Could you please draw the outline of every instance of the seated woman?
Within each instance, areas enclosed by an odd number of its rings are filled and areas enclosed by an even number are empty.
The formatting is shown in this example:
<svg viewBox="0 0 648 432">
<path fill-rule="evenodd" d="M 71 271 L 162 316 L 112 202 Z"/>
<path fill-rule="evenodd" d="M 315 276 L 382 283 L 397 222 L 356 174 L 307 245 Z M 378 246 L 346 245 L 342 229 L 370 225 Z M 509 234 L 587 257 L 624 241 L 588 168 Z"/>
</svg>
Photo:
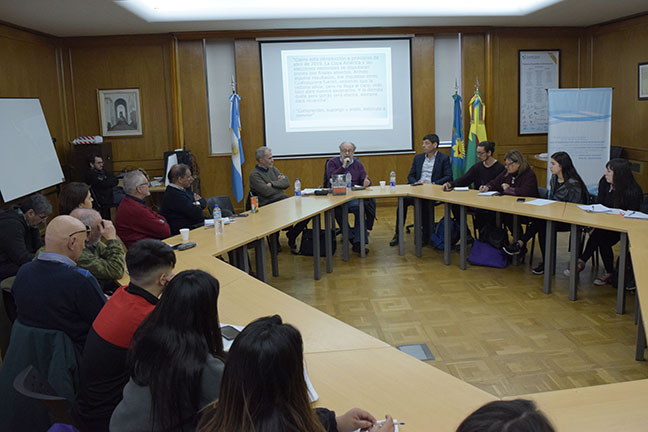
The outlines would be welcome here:
<svg viewBox="0 0 648 432">
<path fill-rule="evenodd" d="M 299 331 L 291 325 L 283 323 L 279 315 L 258 319 L 247 326 L 236 338 L 230 350 L 221 388 L 220 399 L 202 415 L 197 431 L 202 432 L 272 432 L 276 431 L 293 432 L 351 432 L 357 429 L 385 432 L 394 431 L 393 419 L 387 414 L 385 423 L 376 424 L 376 419 L 365 411 L 355 408 L 336 418 L 334 412 L 321 408 L 314 410 L 310 406 L 303 368 L 303 342 Z"/>
<path fill-rule="evenodd" d="M 495 401 L 487 403 L 472 413 L 461 423 L 456 432 L 554 432 L 553 426 L 543 413 L 539 411 L 533 401 L 521 399 L 506 401 Z"/>
<path fill-rule="evenodd" d="M 565 152 L 560 151 L 551 155 L 549 167 L 552 176 L 550 180 L 550 188 L 548 198 L 552 200 L 569 202 L 583 204 L 587 203 L 588 197 L 587 189 L 585 184 L 575 168 L 569 155 Z M 543 261 L 531 271 L 535 274 L 540 275 L 544 274 L 544 261 L 546 237 L 546 221 L 542 219 L 531 219 L 530 224 L 521 239 L 503 248 L 506 253 L 510 255 L 519 254 L 523 249 L 528 241 L 538 233 L 541 252 L 543 257 Z M 559 223 L 555 226 L 557 231 L 569 231 L 571 225 L 564 223 Z"/>
<path fill-rule="evenodd" d="M 623 159 L 612 159 L 606 165 L 606 170 L 599 183 L 598 190 L 597 202 L 607 207 L 628 210 L 639 210 L 643 197 L 643 192 L 634 178 L 627 160 Z M 594 280 L 594 285 L 603 285 L 611 283 L 614 266 L 614 255 L 612 248 L 620 239 L 620 233 L 596 228 L 591 231 L 586 247 L 579 257 L 577 267 L 578 272 L 583 270 L 586 262 L 590 259 L 598 247 L 605 269 L 605 273 Z M 567 269 L 563 272 L 567 277 L 571 270 Z"/>
<path fill-rule="evenodd" d="M 496 191 L 504 195 L 508 195 L 524 197 L 539 197 L 537 181 L 535 174 L 528 164 L 521 152 L 517 150 L 510 150 L 505 154 L 504 163 L 505 170 L 494 179 L 479 188 L 480 192 Z M 513 232 L 513 217 L 510 215 L 505 215 L 503 219 L 506 226 Z M 522 233 L 521 224 L 526 222 L 525 216 L 518 218 L 518 232 Z M 494 226 L 495 218 L 494 213 L 491 212 L 487 225 Z"/>
<path fill-rule="evenodd" d="M 93 208 L 93 199 L 90 190 L 90 186 L 81 182 L 72 182 L 63 187 L 58 197 L 59 209 L 59 215 L 69 215 L 75 208 Z"/>
<path fill-rule="evenodd" d="M 159 303 L 134 334 L 128 360 L 132 375 L 123 392 L 123 398 L 114 411 L 110 423 L 110 430 L 117 432 L 142 431 L 194 431 L 197 423 L 199 410 L 218 398 L 224 365 L 224 354 L 218 317 L 217 303 L 219 292 L 219 283 L 214 277 L 200 270 L 188 270 L 180 273 L 169 282 Z"/>
</svg>

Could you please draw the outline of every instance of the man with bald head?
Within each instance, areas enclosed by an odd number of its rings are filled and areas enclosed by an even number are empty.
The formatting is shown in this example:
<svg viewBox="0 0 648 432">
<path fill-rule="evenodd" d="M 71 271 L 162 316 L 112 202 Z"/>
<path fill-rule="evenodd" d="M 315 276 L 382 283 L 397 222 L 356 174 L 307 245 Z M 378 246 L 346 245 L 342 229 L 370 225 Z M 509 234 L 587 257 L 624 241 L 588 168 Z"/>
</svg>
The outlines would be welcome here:
<svg viewBox="0 0 648 432">
<path fill-rule="evenodd" d="M 87 270 L 97 279 L 104 293 L 111 294 L 120 286 L 117 280 L 123 277 L 125 265 L 125 248 L 117 236 L 115 228 L 110 220 L 103 220 L 99 212 L 93 209 L 83 209 L 79 208 L 72 211 L 70 215 L 80 220 L 85 225 L 90 227 L 90 233 L 85 244 L 85 248 L 77 262 L 78 266 Z"/>
<path fill-rule="evenodd" d="M 150 195 L 150 185 L 147 177 L 141 169 L 128 172 L 124 177 L 123 182 L 123 188 L 126 195 L 120 203 L 115 216 L 115 222 L 117 233 L 127 248 L 139 240 L 147 238 L 158 239 L 163 239 L 170 236 L 170 227 L 165 218 L 147 206 L 145 201 L 146 197 Z"/>
<path fill-rule="evenodd" d="M 84 249 L 90 230 L 79 219 L 66 215 L 54 218 L 46 227 L 45 247 L 36 260 L 23 265 L 17 275 L 12 289 L 17 307 L 17 320 L 28 326 L 62 331 L 68 335 L 80 353 L 92 323 L 106 301 L 96 280 L 87 270 L 79 268 L 76 264 Z"/>
<path fill-rule="evenodd" d="M 189 188 L 194 180 L 189 166 L 185 164 L 175 164 L 169 171 L 168 176 L 169 184 L 165 191 L 161 206 L 160 212 L 166 219 L 170 226 L 172 235 L 178 234 L 180 229 L 185 228 L 192 228 L 204 223 L 205 216 L 203 212 L 207 205 L 206 200 L 196 193 L 192 192 Z"/>
</svg>

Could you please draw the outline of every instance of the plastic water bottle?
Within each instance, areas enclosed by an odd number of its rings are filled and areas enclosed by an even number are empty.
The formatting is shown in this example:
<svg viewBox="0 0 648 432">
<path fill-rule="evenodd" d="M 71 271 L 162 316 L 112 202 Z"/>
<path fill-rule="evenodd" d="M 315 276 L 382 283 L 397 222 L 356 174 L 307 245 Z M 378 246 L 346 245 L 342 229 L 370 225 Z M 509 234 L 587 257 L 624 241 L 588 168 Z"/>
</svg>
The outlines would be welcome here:
<svg viewBox="0 0 648 432">
<path fill-rule="evenodd" d="M 299 178 L 296 178 L 294 185 L 295 196 L 296 198 L 300 198 L 301 196 L 301 183 Z"/>
<path fill-rule="evenodd" d="M 216 204 L 213 209 L 214 228 L 215 232 L 216 235 L 221 234 L 222 234 L 223 230 L 223 224 L 222 213 L 220 207 Z"/>
<path fill-rule="evenodd" d="M 352 184 L 352 177 L 350 172 L 347 172 L 345 177 L 346 183 L 346 191 L 347 195 L 351 190 Z"/>
<path fill-rule="evenodd" d="M 389 186 L 390 184 L 390 190 L 395 190 L 396 182 L 396 174 L 394 170 L 391 170 L 390 175 Z"/>
</svg>

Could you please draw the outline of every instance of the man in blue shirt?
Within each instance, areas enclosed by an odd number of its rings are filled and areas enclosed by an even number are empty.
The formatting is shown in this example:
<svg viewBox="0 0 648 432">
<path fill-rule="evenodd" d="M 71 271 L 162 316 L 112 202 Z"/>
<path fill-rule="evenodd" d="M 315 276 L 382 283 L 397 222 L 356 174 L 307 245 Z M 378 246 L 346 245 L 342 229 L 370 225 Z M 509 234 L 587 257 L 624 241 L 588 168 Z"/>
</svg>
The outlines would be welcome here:
<svg viewBox="0 0 648 432">
<path fill-rule="evenodd" d="M 421 184 L 428 183 L 441 185 L 452 180 L 452 173 L 450 157 L 442 153 L 438 152 L 439 138 L 436 134 L 429 134 L 424 136 L 422 145 L 423 153 L 418 154 L 414 157 L 408 177 L 408 184 Z M 422 222 L 423 244 L 427 244 L 430 238 L 429 225 L 429 220 L 430 216 L 427 203 L 422 206 Z M 406 220 L 408 207 L 414 204 L 414 199 L 408 197 L 404 199 L 403 220 Z M 396 226 L 394 236 L 390 242 L 390 246 L 395 246 L 398 242 L 398 218 L 396 218 Z"/>
</svg>

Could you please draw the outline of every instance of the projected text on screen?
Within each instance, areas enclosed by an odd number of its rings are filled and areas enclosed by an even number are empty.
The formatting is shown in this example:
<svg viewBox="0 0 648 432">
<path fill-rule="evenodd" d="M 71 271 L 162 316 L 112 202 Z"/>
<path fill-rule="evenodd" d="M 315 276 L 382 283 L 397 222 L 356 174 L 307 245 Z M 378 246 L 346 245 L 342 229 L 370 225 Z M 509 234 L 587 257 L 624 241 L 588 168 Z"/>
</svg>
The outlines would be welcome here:
<svg viewBox="0 0 648 432">
<path fill-rule="evenodd" d="M 281 50 L 281 58 L 286 132 L 393 129 L 393 125 L 391 47 L 376 47 L 359 49 L 355 48 L 298 50 Z"/>
</svg>

